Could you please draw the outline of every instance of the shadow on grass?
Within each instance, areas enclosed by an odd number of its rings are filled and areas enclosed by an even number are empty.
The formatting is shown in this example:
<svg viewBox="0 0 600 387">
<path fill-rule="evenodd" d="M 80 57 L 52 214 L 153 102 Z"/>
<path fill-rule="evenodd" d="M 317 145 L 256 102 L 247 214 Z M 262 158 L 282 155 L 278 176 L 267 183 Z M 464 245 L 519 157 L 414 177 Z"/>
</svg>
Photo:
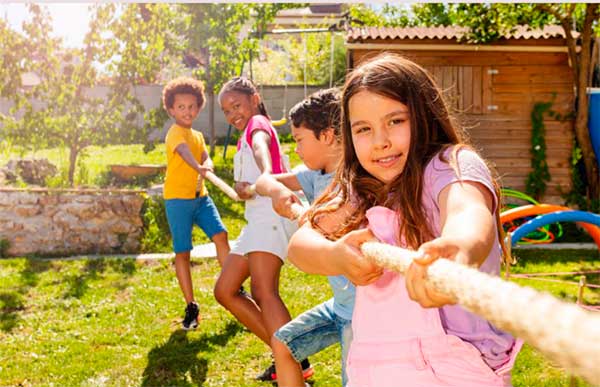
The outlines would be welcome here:
<svg viewBox="0 0 600 387">
<path fill-rule="evenodd" d="M 128 276 L 132 276 L 136 272 L 135 259 L 102 259 L 88 259 L 81 273 L 77 275 L 67 276 L 64 279 L 69 285 L 63 296 L 65 298 L 81 298 L 89 288 L 89 281 L 99 279 L 106 271 L 109 267 L 114 271 Z"/>
<path fill-rule="evenodd" d="M 178 330 L 172 333 L 167 342 L 150 350 L 148 354 L 148 363 L 143 373 L 142 387 L 161 386 L 178 386 L 183 387 L 202 386 L 206 380 L 206 376 L 208 368 L 208 360 L 198 353 L 203 352 L 212 352 L 214 346 L 220 347 L 224 345 L 239 332 L 243 331 L 242 326 L 230 320 L 221 333 L 215 334 L 203 334 L 198 339 L 189 340 L 186 331 Z"/>
<path fill-rule="evenodd" d="M 12 331 L 17 324 L 20 318 L 17 312 L 24 310 L 23 297 L 20 293 L 16 292 L 10 293 L 0 293 L 0 328 L 3 331 L 8 333 Z"/>
<path fill-rule="evenodd" d="M 19 312 L 25 309 L 24 298 L 31 288 L 35 287 L 39 282 L 39 274 L 48 270 L 52 266 L 49 262 L 33 258 L 28 258 L 24 267 L 20 273 L 20 280 L 21 284 L 13 291 L 0 293 L 0 329 L 6 333 L 10 333 L 18 323 L 20 319 Z"/>
</svg>

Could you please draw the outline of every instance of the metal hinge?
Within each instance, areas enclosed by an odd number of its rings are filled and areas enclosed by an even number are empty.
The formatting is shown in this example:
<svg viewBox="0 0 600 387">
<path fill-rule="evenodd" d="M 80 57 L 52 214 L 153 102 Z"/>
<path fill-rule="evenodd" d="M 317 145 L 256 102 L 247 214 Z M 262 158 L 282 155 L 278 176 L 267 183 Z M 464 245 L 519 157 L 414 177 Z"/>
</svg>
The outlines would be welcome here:
<svg viewBox="0 0 600 387">
<path fill-rule="evenodd" d="M 487 72 L 489 74 L 494 75 L 499 73 L 499 70 L 495 69 L 488 69 Z"/>
<path fill-rule="evenodd" d="M 488 105 L 487 108 L 487 110 L 498 110 L 498 106 L 496 105 Z"/>
</svg>

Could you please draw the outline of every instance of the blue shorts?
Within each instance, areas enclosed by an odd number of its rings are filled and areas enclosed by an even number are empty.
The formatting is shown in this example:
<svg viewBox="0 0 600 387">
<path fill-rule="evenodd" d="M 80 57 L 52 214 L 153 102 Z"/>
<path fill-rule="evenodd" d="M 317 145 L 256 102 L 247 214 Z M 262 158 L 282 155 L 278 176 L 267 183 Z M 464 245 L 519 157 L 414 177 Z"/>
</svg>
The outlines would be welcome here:
<svg viewBox="0 0 600 387">
<path fill-rule="evenodd" d="M 333 311 L 333 298 L 301 314 L 277 330 L 274 335 L 277 339 L 286 345 L 292 355 L 298 362 L 314 354 L 319 352 L 325 348 L 336 343 L 341 343 L 342 360 L 342 384 L 345 386 L 347 382 L 346 369 L 346 360 L 352 337 L 351 321 L 340 317 Z"/>
<path fill-rule="evenodd" d="M 193 224 L 199 226 L 210 239 L 215 235 L 226 230 L 215 205 L 209 195 L 193 199 L 171 199 L 165 200 L 165 205 L 167 218 L 173 241 L 173 247 L 175 254 L 192 250 L 192 230 Z"/>
</svg>

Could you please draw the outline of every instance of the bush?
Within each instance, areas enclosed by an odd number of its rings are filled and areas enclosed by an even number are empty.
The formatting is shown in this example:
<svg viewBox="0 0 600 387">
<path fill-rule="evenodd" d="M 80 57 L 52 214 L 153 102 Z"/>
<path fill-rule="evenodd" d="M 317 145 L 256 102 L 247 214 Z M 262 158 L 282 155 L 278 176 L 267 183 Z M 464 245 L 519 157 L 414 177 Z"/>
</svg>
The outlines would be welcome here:
<svg viewBox="0 0 600 387">
<path fill-rule="evenodd" d="M 8 250 L 10 246 L 10 242 L 6 239 L 0 239 L 0 258 L 3 258 L 8 257 Z"/>
<path fill-rule="evenodd" d="M 141 241 L 141 252 L 167 252 L 171 250 L 171 236 L 166 215 L 165 202 L 162 197 L 154 196 L 150 196 L 145 199 L 141 212 L 143 223 L 143 235 Z"/>
</svg>

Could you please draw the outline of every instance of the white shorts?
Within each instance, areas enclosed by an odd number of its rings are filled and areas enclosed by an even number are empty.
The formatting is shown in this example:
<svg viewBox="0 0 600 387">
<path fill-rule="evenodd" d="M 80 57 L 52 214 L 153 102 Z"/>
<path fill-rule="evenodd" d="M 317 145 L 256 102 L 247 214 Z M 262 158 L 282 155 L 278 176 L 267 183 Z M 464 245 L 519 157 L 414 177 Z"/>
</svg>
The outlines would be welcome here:
<svg viewBox="0 0 600 387">
<path fill-rule="evenodd" d="M 288 220 L 289 219 L 277 216 L 267 220 L 263 219 L 249 222 L 242 230 L 234 245 L 231 250 L 231 254 L 246 255 L 252 252 L 267 252 L 275 255 L 283 261 L 286 259 L 289 239 L 298 228 L 297 222 Z"/>
</svg>

